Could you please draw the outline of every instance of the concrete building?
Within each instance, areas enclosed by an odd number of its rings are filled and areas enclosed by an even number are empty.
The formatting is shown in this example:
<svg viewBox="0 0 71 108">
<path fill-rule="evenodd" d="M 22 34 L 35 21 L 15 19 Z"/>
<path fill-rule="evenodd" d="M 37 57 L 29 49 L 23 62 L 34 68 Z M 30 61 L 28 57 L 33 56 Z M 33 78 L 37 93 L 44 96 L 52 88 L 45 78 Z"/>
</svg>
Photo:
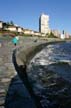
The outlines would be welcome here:
<svg viewBox="0 0 71 108">
<path fill-rule="evenodd" d="M 4 28 L 3 27 L 3 23 L 4 22 L 0 21 L 0 29 Z"/>
<path fill-rule="evenodd" d="M 70 37 L 69 33 L 65 32 L 65 38 L 68 38 L 66 39 L 70 38 Z"/>
<path fill-rule="evenodd" d="M 23 33 L 23 28 L 19 26 L 17 28 L 16 26 L 17 29 L 18 34 L 19 33 Z"/>
<path fill-rule="evenodd" d="M 13 25 L 9 25 L 7 28 L 7 30 L 14 32 L 17 32 L 17 27 Z"/>
<path fill-rule="evenodd" d="M 1 21 L 0 22 L 0 30 L 6 30 L 4 29 L 8 26 L 7 25 L 5 22 Z"/>
<path fill-rule="evenodd" d="M 23 33 L 27 35 L 34 35 L 34 31 L 32 30 L 27 29 L 23 29 Z"/>
<path fill-rule="evenodd" d="M 39 19 L 39 32 L 46 34 L 49 33 L 49 16 L 44 14 L 42 14 Z"/>
<path fill-rule="evenodd" d="M 63 31 L 63 33 L 61 35 L 61 39 L 69 39 L 70 37 L 69 33 Z"/>
<path fill-rule="evenodd" d="M 41 33 L 36 31 L 34 31 L 34 36 L 41 36 Z"/>
</svg>

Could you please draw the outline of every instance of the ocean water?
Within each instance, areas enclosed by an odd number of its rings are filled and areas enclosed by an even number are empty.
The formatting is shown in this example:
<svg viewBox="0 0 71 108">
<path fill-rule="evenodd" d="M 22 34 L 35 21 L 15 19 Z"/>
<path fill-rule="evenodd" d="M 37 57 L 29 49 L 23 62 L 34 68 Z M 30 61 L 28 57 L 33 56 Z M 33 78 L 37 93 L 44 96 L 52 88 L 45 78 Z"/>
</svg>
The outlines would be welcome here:
<svg viewBox="0 0 71 108">
<path fill-rule="evenodd" d="M 32 86 L 34 92 L 39 98 L 39 100 L 42 106 L 42 108 L 71 108 L 71 42 L 66 42 L 62 43 L 59 43 L 51 44 L 44 48 L 42 51 L 35 55 L 35 57 L 33 58 L 28 66 L 27 72 L 28 74 L 29 80 Z"/>
</svg>

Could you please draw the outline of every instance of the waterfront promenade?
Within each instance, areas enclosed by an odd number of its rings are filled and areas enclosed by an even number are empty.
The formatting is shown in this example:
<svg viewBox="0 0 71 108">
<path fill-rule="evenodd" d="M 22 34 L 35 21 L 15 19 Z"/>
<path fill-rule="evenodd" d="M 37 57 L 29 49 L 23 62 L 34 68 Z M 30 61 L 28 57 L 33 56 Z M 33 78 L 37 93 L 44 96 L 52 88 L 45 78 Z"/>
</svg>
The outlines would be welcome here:
<svg viewBox="0 0 71 108">
<path fill-rule="evenodd" d="M 36 39 L 29 38 L 25 39 L 27 38 L 22 39 L 24 38 L 20 38 L 20 41 L 17 46 L 14 46 L 11 41 L 3 41 L 2 46 L 0 48 L 0 108 L 21 108 L 19 107 L 23 108 L 24 105 L 24 108 L 30 108 L 29 106 L 31 106 L 31 108 L 35 108 L 38 107 L 35 104 L 35 100 L 32 99 L 29 93 L 29 92 L 23 83 L 23 81 L 21 80 L 13 63 L 13 59 L 14 55 L 13 55 L 15 50 L 21 48 L 27 49 L 28 48 L 31 46 L 34 46 L 45 43 L 47 41 L 43 40 L 45 41 L 41 40 L 36 41 L 38 42 L 33 41 Z M 27 50 L 26 50 L 27 52 L 29 51 Z"/>
<path fill-rule="evenodd" d="M 20 37 L 20 40 L 17 46 L 14 46 L 11 41 L 12 40 L 1 40 L 2 42 L 2 46 L 0 48 L 0 108 L 23 108 L 24 105 L 24 108 L 37 108 L 41 107 L 41 106 L 37 98 L 36 96 L 35 98 L 33 91 L 32 91 L 30 86 L 26 86 L 27 82 L 28 84 L 27 80 L 22 72 L 23 72 L 23 67 L 22 67 L 24 62 L 19 61 L 21 60 L 23 61 L 26 60 L 28 61 L 30 57 L 34 57 L 32 56 L 36 54 L 34 53 L 36 53 L 44 47 L 43 45 L 45 42 L 45 47 L 47 42 L 48 45 L 48 43 L 53 41 L 54 42 L 56 41 L 52 39 L 48 40 L 44 39 L 45 40 L 41 39 L 38 39 L 30 37 L 29 38 L 27 37 L 23 37 L 25 38 Z M 35 47 L 37 47 L 35 50 L 37 52 L 34 52 L 33 51 Z M 20 55 L 18 56 L 15 55 L 19 53 L 20 51 Z M 21 58 L 17 59 L 19 58 L 17 57 L 23 57 Z M 40 46 L 39 49 L 38 47 L 39 46 Z M 38 48 L 38 50 L 36 50 L 37 48 Z M 17 66 L 16 64 L 17 61 Z M 58 39 L 57 41 L 59 41 Z M 21 80 L 22 78 L 23 80 Z M 30 93 L 31 91 L 31 95 Z M 32 53 L 33 52 L 33 55 Z M 25 56 L 26 55 L 28 56 Z M 24 76 L 24 79 L 23 78 Z M 29 107 L 30 106 L 32 107 Z"/>
</svg>

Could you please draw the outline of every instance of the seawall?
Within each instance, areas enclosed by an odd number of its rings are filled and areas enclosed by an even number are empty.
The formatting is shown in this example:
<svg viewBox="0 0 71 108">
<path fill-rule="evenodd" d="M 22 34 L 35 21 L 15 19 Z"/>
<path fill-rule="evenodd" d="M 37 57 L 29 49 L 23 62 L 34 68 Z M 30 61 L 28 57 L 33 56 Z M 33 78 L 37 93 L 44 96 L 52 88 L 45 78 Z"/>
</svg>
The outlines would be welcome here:
<svg viewBox="0 0 71 108">
<path fill-rule="evenodd" d="M 35 42 L 31 44 L 29 43 L 23 46 L 17 47 L 17 48 L 13 50 L 12 59 L 13 64 L 16 72 L 15 73 L 17 74 L 13 74 L 13 76 L 9 83 L 8 89 L 5 100 L 5 108 L 13 108 L 14 105 L 14 108 L 19 108 L 21 105 L 21 108 L 23 108 L 24 105 L 26 107 L 24 108 L 29 108 L 29 106 L 32 108 L 40 108 L 41 106 L 39 102 L 38 96 L 37 98 L 33 92 L 31 85 L 29 82 L 26 71 L 27 65 L 32 57 L 38 52 L 46 46 L 48 44 L 44 41 L 42 42 Z M 14 94 L 16 93 L 17 95 Z M 25 101 L 26 98 L 26 103 Z M 20 94 L 20 98 L 19 96 Z M 19 102 L 18 100 L 19 98 Z M 18 99 L 15 99 L 16 98 Z"/>
<path fill-rule="evenodd" d="M 12 46 L 10 46 L 11 44 L 10 42 L 7 46 L 7 49 L 5 52 L 6 53 L 6 51 L 7 51 L 7 54 L 6 54 L 4 54 L 4 58 L 6 59 L 6 56 L 7 55 L 8 61 L 6 60 L 6 64 L 5 63 L 6 68 L 8 68 L 5 72 L 4 70 L 4 75 L 2 77 L 2 85 L 4 89 L 1 90 L 0 89 L 1 92 L 0 93 L 2 93 L 2 95 L 0 95 L 0 98 L 1 96 L 3 101 L 0 102 L 0 106 L 3 107 L 4 105 L 4 98 L 5 100 L 5 108 L 19 108 L 21 105 L 21 108 L 23 108 L 24 105 L 25 107 L 26 108 L 26 107 L 29 108 L 30 104 L 31 106 L 31 108 L 40 108 L 41 106 L 39 102 L 38 96 L 37 98 L 33 92 L 31 85 L 29 82 L 26 71 L 27 65 L 34 55 L 42 49 L 49 44 L 53 43 L 55 42 L 48 42 L 48 43 L 45 41 L 40 40 L 42 41 L 38 42 L 40 41 L 36 42 L 32 41 L 30 44 L 30 42 L 26 42 L 25 40 L 24 46 L 21 42 L 21 45 L 20 45 L 15 48 L 11 49 Z M 3 91 L 2 90 L 5 90 L 6 87 L 8 91 L 3 93 Z M 26 103 L 25 101 L 26 98 Z M 12 56 L 12 60 L 11 58 Z M 6 77 L 7 75 L 7 79 Z"/>
</svg>

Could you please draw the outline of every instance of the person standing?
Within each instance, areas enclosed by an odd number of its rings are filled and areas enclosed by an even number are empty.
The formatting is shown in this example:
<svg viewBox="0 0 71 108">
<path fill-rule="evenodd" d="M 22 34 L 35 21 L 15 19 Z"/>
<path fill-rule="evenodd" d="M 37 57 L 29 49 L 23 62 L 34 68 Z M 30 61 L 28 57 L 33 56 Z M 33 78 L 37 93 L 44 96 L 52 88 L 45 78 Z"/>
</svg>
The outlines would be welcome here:
<svg viewBox="0 0 71 108">
<path fill-rule="evenodd" d="M 16 46 L 19 40 L 19 37 L 17 36 L 12 39 L 12 43 Z"/>
</svg>

